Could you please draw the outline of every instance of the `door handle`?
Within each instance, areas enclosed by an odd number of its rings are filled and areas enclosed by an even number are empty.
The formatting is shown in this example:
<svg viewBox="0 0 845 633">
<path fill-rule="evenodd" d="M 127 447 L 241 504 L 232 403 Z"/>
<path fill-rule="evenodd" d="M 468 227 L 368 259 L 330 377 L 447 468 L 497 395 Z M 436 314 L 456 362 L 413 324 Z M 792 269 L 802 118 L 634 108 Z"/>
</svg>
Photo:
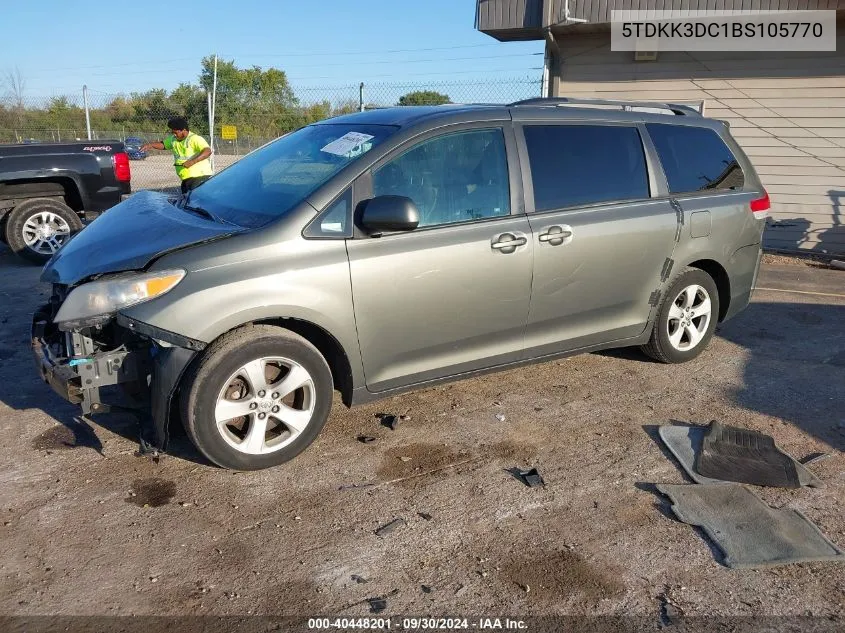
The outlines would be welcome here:
<svg viewBox="0 0 845 633">
<path fill-rule="evenodd" d="M 528 239 L 524 236 L 519 236 L 509 233 L 504 233 L 494 238 L 494 242 L 491 242 L 491 248 L 500 250 L 506 253 L 511 253 L 515 251 L 516 247 L 525 245 Z"/>
<path fill-rule="evenodd" d="M 540 242 L 548 243 L 553 246 L 560 245 L 571 241 L 573 234 L 571 227 L 567 226 L 555 225 L 547 228 L 546 232 L 540 234 L 538 238 Z"/>
</svg>

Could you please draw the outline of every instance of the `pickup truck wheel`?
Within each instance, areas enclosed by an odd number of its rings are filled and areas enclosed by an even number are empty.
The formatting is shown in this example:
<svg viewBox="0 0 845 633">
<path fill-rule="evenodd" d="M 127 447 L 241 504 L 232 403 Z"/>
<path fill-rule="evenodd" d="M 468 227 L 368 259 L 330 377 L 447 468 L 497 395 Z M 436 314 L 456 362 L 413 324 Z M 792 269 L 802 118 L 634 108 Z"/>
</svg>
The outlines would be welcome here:
<svg viewBox="0 0 845 633">
<path fill-rule="evenodd" d="M 312 443 L 326 422 L 332 405 L 333 379 L 327 362 L 314 346 L 301 336 L 281 328 L 265 325 L 254 325 L 241 328 L 226 335 L 206 349 L 201 358 L 189 371 L 182 386 L 182 413 L 187 433 L 202 454 L 219 466 L 236 470 L 256 470 L 275 466 L 293 458 Z"/>
<path fill-rule="evenodd" d="M 33 198 L 18 204 L 9 214 L 5 229 L 5 240 L 14 253 L 37 264 L 43 264 L 76 233 L 82 229 L 83 225 L 77 213 L 60 201 L 47 198 Z"/>
<path fill-rule="evenodd" d="M 693 359 L 702 353 L 710 342 L 717 324 L 719 312 L 719 294 L 714 280 L 703 270 L 687 267 L 675 279 L 669 286 L 655 321 L 649 343 L 641 348 L 647 355 L 663 363 L 682 363 Z"/>
</svg>

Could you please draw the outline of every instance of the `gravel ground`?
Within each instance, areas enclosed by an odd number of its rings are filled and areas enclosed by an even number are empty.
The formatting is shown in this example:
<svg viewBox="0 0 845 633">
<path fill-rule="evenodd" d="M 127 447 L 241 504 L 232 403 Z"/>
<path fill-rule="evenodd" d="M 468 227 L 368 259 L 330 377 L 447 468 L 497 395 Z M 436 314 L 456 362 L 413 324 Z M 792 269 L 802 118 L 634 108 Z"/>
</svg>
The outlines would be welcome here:
<svg viewBox="0 0 845 633">
<path fill-rule="evenodd" d="M 179 181 L 173 166 L 173 156 L 169 153 L 162 153 L 152 152 L 146 159 L 133 161 L 130 164 L 132 178 L 131 182 L 133 191 L 138 191 L 144 189 L 168 190 L 178 189 Z M 215 155 L 215 169 L 219 171 L 235 162 L 240 157 L 236 155 Z"/>
<path fill-rule="evenodd" d="M 770 505 L 800 508 L 832 541 L 845 548 L 845 406 L 845 274 L 809 268 L 801 274 L 803 295 L 781 290 L 758 291 L 750 308 L 722 327 L 702 358 L 680 367 L 651 363 L 634 351 L 591 354 L 455 383 L 347 411 L 339 402 L 316 444 L 288 465 L 259 473 L 233 473 L 208 465 L 180 434 L 170 454 L 157 460 L 136 456 L 135 423 L 118 415 L 98 417 L 94 424 L 74 422 L 75 412 L 37 378 L 28 350 L 29 315 L 48 290 L 37 282 L 39 271 L 0 251 L 0 509 L 0 615 L 369 615 L 368 597 L 387 596 L 384 615 L 515 614 L 521 615 L 590 614 L 635 615 L 655 622 L 666 611 L 691 616 L 845 615 L 845 574 L 841 563 L 811 563 L 761 570 L 730 570 L 700 531 L 676 520 L 653 484 L 688 482 L 656 437 L 655 427 L 673 420 L 705 424 L 712 419 L 769 433 L 797 459 L 817 451 L 830 455 L 811 467 L 827 486 L 814 490 L 753 489 Z M 505 470 L 517 466 L 538 468 L 547 485 L 528 489 Z M 380 425 L 378 413 L 408 415 L 394 431 Z M 775 288 L 780 268 L 766 264 L 760 286 Z M 375 530 L 399 517 L 405 522 L 380 537 Z M 368 445 L 355 440 L 361 433 L 378 438 Z"/>
<path fill-rule="evenodd" d="M 765 253 L 762 260 L 766 264 L 778 266 L 796 266 L 811 267 L 823 269 L 831 269 L 829 262 L 837 257 L 828 255 L 810 253 L 802 254 L 793 254 Z"/>
</svg>

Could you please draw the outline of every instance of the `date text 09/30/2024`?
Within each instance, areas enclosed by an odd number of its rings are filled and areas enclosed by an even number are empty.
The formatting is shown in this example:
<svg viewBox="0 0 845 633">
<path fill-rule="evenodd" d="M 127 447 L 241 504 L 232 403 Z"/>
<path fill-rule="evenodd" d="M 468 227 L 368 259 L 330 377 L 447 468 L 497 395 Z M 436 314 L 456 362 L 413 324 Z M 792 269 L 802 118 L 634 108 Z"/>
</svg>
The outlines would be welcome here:
<svg viewBox="0 0 845 633">
<path fill-rule="evenodd" d="M 392 629 L 403 630 L 527 630 L 528 626 L 524 621 L 510 618 L 449 618 L 420 617 L 416 618 L 309 618 L 307 624 L 310 630 L 388 630 Z"/>
</svg>

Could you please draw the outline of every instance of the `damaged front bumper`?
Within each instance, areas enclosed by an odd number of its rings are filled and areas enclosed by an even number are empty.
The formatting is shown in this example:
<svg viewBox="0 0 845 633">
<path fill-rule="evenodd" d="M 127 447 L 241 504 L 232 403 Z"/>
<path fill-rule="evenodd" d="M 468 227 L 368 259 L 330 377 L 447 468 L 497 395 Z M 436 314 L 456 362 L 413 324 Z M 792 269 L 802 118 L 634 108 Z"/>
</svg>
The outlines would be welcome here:
<svg viewBox="0 0 845 633">
<path fill-rule="evenodd" d="M 181 377 L 203 344 L 120 317 L 102 325 L 65 331 L 60 330 L 53 320 L 61 300 L 55 292 L 52 301 L 38 309 L 32 317 L 31 347 L 36 366 L 42 378 L 56 393 L 69 402 L 80 405 L 83 416 L 118 410 L 132 412 L 140 421 L 140 445 L 163 451 L 167 448 L 171 410 Z M 180 347 L 177 343 L 192 347 Z"/>
</svg>

